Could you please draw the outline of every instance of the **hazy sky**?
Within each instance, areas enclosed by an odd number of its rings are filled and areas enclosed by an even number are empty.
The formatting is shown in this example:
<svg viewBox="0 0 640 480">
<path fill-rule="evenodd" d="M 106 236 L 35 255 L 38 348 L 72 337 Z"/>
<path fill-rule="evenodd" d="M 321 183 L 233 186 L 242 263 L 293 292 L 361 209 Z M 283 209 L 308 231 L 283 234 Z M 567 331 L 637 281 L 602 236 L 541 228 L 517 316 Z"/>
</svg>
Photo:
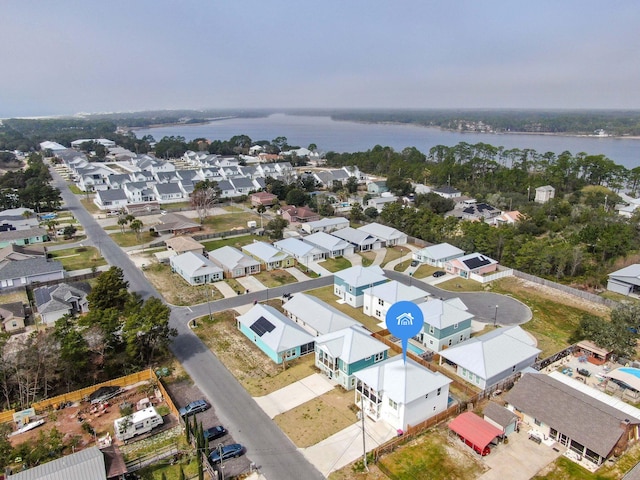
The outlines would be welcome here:
<svg viewBox="0 0 640 480">
<path fill-rule="evenodd" d="M 0 117 L 179 108 L 271 107 L 492 108 L 640 108 L 640 3 L 635 0 L 622 1 L 562 0 L 515 1 L 407 0 L 285 0 L 102 0 L 0 0 Z"/>
</svg>

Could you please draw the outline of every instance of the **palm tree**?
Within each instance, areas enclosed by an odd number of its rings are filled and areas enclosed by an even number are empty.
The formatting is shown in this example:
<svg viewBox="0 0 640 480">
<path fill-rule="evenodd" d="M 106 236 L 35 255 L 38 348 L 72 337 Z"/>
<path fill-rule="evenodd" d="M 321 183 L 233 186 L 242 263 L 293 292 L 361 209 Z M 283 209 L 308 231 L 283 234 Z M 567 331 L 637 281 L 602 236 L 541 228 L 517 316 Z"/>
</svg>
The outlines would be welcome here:
<svg viewBox="0 0 640 480">
<path fill-rule="evenodd" d="M 140 233 L 143 227 L 143 223 L 140 219 L 135 219 L 131 221 L 130 226 L 131 230 L 136 233 L 136 237 L 139 242 L 140 239 Z"/>
</svg>

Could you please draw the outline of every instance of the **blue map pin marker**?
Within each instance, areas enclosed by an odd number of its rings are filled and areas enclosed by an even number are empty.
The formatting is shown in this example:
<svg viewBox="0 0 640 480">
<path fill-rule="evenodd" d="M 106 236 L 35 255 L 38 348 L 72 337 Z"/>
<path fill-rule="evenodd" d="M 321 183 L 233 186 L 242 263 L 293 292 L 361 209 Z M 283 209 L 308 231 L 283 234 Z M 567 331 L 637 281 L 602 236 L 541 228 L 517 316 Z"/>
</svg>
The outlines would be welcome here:
<svg viewBox="0 0 640 480">
<path fill-rule="evenodd" d="M 418 334 L 422 329 L 424 322 L 424 318 L 421 310 L 415 303 L 408 301 L 400 301 L 393 304 L 386 313 L 386 325 L 391 334 L 401 339 L 402 343 L 403 355 L 404 362 L 406 363 L 406 355 L 408 340 Z"/>
</svg>

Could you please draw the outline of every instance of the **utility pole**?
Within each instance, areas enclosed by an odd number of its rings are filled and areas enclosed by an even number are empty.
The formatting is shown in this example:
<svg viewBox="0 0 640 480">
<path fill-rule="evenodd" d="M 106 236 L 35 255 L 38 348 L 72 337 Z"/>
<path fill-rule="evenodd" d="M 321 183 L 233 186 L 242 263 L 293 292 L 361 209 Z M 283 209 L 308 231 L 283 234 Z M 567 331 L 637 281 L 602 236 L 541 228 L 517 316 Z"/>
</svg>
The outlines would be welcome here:
<svg viewBox="0 0 640 480">
<path fill-rule="evenodd" d="M 223 460 L 223 454 L 222 447 L 223 447 L 222 443 L 219 443 L 217 448 L 218 448 L 220 459 L 220 466 L 221 480 L 224 480 L 224 472 L 223 467 L 224 469 Z"/>
<path fill-rule="evenodd" d="M 498 311 L 499 305 L 496 304 L 495 308 L 494 321 L 494 327 L 496 327 Z"/>
</svg>

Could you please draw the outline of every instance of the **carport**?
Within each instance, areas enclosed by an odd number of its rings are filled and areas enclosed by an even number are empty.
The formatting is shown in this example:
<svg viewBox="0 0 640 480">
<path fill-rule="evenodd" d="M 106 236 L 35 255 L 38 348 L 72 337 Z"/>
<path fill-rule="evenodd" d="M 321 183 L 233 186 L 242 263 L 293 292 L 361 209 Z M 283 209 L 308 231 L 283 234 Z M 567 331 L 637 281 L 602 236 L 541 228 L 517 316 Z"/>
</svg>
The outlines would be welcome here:
<svg viewBox="0 0 640 480">
<path fill-rule="evenodd" d="M 488 446 L 496 437 L 500 436 L 504 433 L 499 429 L 472 412 L 464 412 L 449 423 L 449 429 L 458 435 L 464 443 L 483 456 L 490 453 Z"/>
</svg>

